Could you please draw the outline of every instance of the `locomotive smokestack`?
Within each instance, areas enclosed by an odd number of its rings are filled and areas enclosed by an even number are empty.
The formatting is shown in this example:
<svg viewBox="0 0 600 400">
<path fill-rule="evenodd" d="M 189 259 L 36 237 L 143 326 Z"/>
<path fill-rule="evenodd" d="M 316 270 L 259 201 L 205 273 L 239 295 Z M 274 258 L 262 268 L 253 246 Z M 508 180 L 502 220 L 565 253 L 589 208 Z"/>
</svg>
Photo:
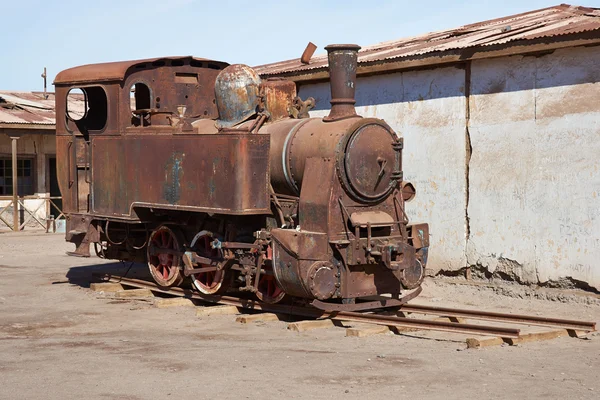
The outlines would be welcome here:
<svg viewBox="0 0 600 400">
<path fill-rule="evenodd" d="M 357 115 L 354 107 L 355 101 L 355 94 L 357 61 L 359 46 L 354 44 L 337 44 L 324 47 L 328 53 L 328 60 L 330 77 L 331 99 L 331 110 L 328 116 L 324 118 L 324 121 L 334 121 L 352 117 Z"/>
</svg>

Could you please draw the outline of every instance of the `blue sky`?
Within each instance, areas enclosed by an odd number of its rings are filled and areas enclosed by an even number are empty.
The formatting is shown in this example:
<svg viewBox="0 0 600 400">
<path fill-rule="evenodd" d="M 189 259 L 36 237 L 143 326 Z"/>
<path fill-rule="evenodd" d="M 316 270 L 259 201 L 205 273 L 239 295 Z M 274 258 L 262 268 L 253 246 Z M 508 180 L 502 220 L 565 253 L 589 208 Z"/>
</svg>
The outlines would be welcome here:
<svg viewBox="0 0 600 400">
<path fill-rule="evenodd" d="M 256 65 L 299 57 L 309 40 L 316 44 L 320 53 L 325 45 L 332 43 L 354 43 L 365 45 L 458 26 L 559 4 L 559 0 L 456 1 L 452 0 L 406 1 L 349 0 L 339 1 L 281 1 L 265 0 L 250 2 L 223 0 L 204 1 L 200 0 L 54 0 L 3 0 L 0 9 L 0 26 L 3 37 L 0 55 L 0 90 L 42 90 L 41 75 L 44 65 L 48 68 L 49 90 L 54 77 L 61 70 L 83 64 L 173 55 L 192 55 L 234 63 Z M 588 0 L 581 5 L 599 7 L 600 0 Z"/>
</svg>

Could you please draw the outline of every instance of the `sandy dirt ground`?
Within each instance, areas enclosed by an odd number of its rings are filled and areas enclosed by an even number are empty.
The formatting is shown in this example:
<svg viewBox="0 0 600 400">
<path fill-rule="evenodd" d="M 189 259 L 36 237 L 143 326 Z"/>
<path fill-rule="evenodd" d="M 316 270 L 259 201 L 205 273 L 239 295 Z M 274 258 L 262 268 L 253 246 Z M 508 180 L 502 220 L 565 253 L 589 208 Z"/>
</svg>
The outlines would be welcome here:
<svg viewBox="0 0 600 400">
<path fill-rule="evenodd" d="M 193 307 L 159 309 L 144 301 L 117 301 L 106 294 L 93 292 L 82 283 L 93 271 L 125 271 L 125 266 L 96 258 L 82 259 L 67 257 L 64 251 L 72 249 L 59 234 L 26 233 L 0 233 L 0 399 L 287 399 L 377 399 L 400 398 L 439 399 L 501 398 L 556 399 L 600 399 L 600 335 L 588 339 L 562 338 L 543 342 L 465 350 L 465 335 L 438 333 L 387 334 L 361 338 L 345 337 L 345 329 L 334 328 L 298 333 L 287 330 L 284 321 L 241 324 L 232 316 L 196 317 Z M 600 321 L 600 303 L 597 296 L 583 297 L 583 301 L 569 301 L 570 296 L 537 296 L 517 288 L 502 290 L 428 279 L 423 294 L 415 303 L 474 308 Z M 541 300 L 547 297 L 563 301 Z"/>
</svg>

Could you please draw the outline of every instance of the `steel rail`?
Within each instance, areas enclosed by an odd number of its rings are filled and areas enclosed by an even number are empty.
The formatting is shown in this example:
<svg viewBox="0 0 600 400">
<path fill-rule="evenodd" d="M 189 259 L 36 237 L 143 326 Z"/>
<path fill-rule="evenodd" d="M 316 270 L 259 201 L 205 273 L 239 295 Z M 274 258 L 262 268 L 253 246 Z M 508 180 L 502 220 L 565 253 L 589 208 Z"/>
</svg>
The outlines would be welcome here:
<svg viewBox="0 0 600 400">
<path fill-rule="evenodd" d="M 407 304 L 400 307 L 399 312 L 415 313 L 451 317 L 463 317 L 469 319 L 483 320 L 503 322 L 518 324 L 542 326 L 557 327 L 574 330 L 592 331 L 596 331 L 596 322 L 553 318 L 514 314 L 473 310 L 425 306 L 426 305 Z"/>
<path fill-rule="evenodd" d="M 379 325 L 440 331 L 469 334 L 495 336 L 506 338 L 519 338 L 520 329 L 491 326 L 426 320 L 411 318 L 355 312 L 342 311 L 336 312 L 326 312 L 321 310 L 299 306 L 263 303 L 255 300 L 238 298 L 229 296 L 217 296 L 200 294 L 188 289 L 178 288 L 162 288 L 153 283 L 143 280 L 99 274 L 95 276 L 105 281 L 123 284 L 129 286 L 149 289 L 158 292 L 225 305 L 231 305 L 245 309 L 272 312 L 278 314 L 316 318 L 327 318 L 341 321 L 362 322 Z"/>
</svg>

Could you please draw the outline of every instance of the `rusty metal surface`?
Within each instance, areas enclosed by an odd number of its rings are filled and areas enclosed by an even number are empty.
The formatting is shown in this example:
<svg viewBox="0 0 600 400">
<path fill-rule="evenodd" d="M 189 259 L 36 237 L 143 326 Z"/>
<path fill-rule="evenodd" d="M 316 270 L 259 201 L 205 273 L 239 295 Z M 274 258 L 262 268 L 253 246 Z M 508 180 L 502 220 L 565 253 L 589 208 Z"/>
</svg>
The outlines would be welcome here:
<svg viewBox="0 0 600 400">
<path fill-rule="evenodd" d="M 457 28 L 385 42 L 363 47 L 358 58 L 359 66 L 425 55 L 440 56 L 458 50 L 469 50 L 463 58 L 468 59 L 471 52 L 478 50 L 485 50 L 495 46 L 527 45 L 529 41 L 545 38 L 550 39 L 587 32 L 597 32 L 600 36 L 600 9 L 580 7 L 565 4 L 561 5 L 467 25 Z M 327 69 L 327 55 L 317 55 L 312 58 L 310 64 L 303 64 L 298 58 L 255 67 L 260 76 L 271 76 L 294 73 L 305 73 Z"/>
<path fill-rule="evenodd" d="M 379 300 L 371 301 L 366 301 L 358 303 L 336 304 L 333 304 L 321 301 L 319 299 L 311 301 L 311 305 L 320 309 L 332 312 L 354 312 L 366 310 L 379 309 L 390 307 L 395 307 L 402 306 L 418 296 L 422 292 L 422 288 L 420 286 L 419 288 L 398 298 L 380 298 Z"/>
<path fill-rule="evenodd" d="M 333 122 L 325 122 L 319 118 L 300 120 L 289 120 L 266 126 L 259 133 L 271 135 L 271 179 L 274 187 L 278 193 L 298 196 L 301 192 L 304 179 L 307 160 L 311 158 L 322 158 L 334 161 L 344 184 L 355 191 L 356 197 L 363 201 L 379 200 L 390 192 L 400 177 L 397 173 L 401 168 L 401 161 L 398 151 L 393 148 L 396 142 L 395 135 L 389 126 L 379 119 L 367 118 L 354 118 L 344 119 Z"/>
<path fill-rule="evenodd" d="M 188 56 L 181 56 L 177 57 L 167 57 L 103 63 L 85 65 L 71 68 L 58 73 L 54 81 L 54 85 L 83 84 L 81 83 L 96 82 L 121 81 L 131 69 L 139 67 L 146 68 L 159 67 L 164 66 L 168 63 L 177 63 L 185 60 L 191 62 L 200 67 L 219 69 L 226 67 L 229 64 L 218 61 Z"/>
<path fill-rule="evenodd" d="M 197 136 L 193 135 L 166 135 L 158 133 L 151 136 L 128 135 L 123 137 L 92 137 L 92 179 L 94 183 L 92 194 L 92 211 L 99 215 L 118 215 L 134 217 L 131 207 L 162 207 L 170 209 L 211 212 L 225 212 L 235 214 L 254 214 L 270 212 L 268 188 L 268 161 L 269 137 L 264 135 L 252 135 L 238 134 Z"/>
<path fill-rule="evenodd" d="M 103 186 L 106 194 L 111 197 L 101 207 L 104 216 L 132 216 L 126 201 L 137 196 L 125 196 L 126 188 L 132 193 L 146 189 L 149 176 L 144 176 L 144 171 L 156 170 L 157 164 L 149 155 L 157 152 L 165 157 L 160 158 L 163 170 L 153 179 L 167 180 L 164 169 L 168 160 L 173 154 L 167 155 L 163 148 L 151 148 L 151 140 L 157 140 L 156 145 L 164 147 L 164 139 L 176 135 L 193 133 L 192 121 L 204 119 L 215 119 L 218 115 L 214 95 L 214 82 L 223 64 L 211 64 L 204 60 L 186 57 L 118 63 L 122 67 L 128 65 L 134 69 L 123 69 L 124 76 L 120 76 L 121 81 L 108 83 L 101 77 L 86 84 L 75 83 L 70 86 L 66 84 L 57 85 L 55 104 L 57 115 L 61 115 L 56 124 L 58 166 L 57 173 L 66 212 L 87 212 L 94 200 L 94 191 L 89 198 L 92 174 L 100 174 L 100 180 L 96 182 L 95 192 L 103 200 L 107 200 L 101 196 Z M 66 101 L 72 97 L 79 98 L 69 93 L 72 87 L 80 87 L 85 93 L 87 109 L 85 114 L 72 116 L 71 103 Z M 115 140 L 111 147 L 107 148 L 100 165 L 92 160 L 93 146 L 96 140 Z M 124 153 L 121 141 L 131 143 L 131 138 L 137 138 L 140 150 L 135 161 Z M 86 74 L 90 68 L 80 67 L 71 70 L 81 72 L 83 79 L 92 79 Z M 186 152 L 185 139 L 178 139 L 180 155 Z M 140 178 L 132 177 L 133 171 L 138 171 Z M 166 204 L 176 205 L 177 201 L 171 202 L 165 199 Z M 156 192 L 151 199 L 162 198 Z M 124 176 L 128 176 L 133 179 L 127 182 Z M 113 175 L 105 175 L 109 169 Z M 171 191 L 175 193 L 178 189 L 173 187 Z M 197 144 L 195 139 L 187 139 Z"/>
<path fill-rule="evenodd" d="M 402 191 L 401 189 L 402 197 L 406 203 L 407 202 L 413 200 L 416 195 L 416 189 L 412 183 L 407 181 L 403 181 L 401 185 Z"/>
<path fill-rule="evenodd" d="M 378 201 L 389 195 L 397 185 L 400 172 L 400 149 L 396 149 L 397 138 L 393 131 L 388 127 L 379 123 L 372 122 L 363 125 L 352 133 L 347 139 L 345 146 L 345 153 L 343 161 L 339 167 L 342 172 L 342 179 L 348 190 L 358 201 L 369 202 Z"/>
<path fill-rule="evenodd" d="M 296 96 L 296 85 L 292 82 L 288 80 L 273 78 L 263 81 L 262 88 L 262 94 L 264 97 L 265 106 L 270 114 L 269 122 L 275 122 L 289 117 L 291 112 L 291 106 Z"/>
<path fill-rule="evenodd" d="M 305 64 L 309 64 L 312 57 L 317 48 L 317 47 L 314 43 L 310 42 L 309 42 L 306 47 L 301 57 L 300 58 L 301 63 Z"/>
<path fill-rule="evenodd" d="M 140 97 L 141 106 L 136 104 L 136 108 L 149 108 L 148 113 L 140 115 L 145 119 L 142 127 L 139 121 L 140 113 L 132 114 L 131 109 L 132 103 L 130 90 L 119 90 L 119 96 L 120 104 L 117 130 L 127 129 L 131 132 L 141 130 L 140 128 L 159 129 L 169 128 L 178 131 L 192 131 L 191 122 L 200 119 L 215 119 L 218 115 L 214 94 L 215 79 L 221 70 L 213 68 L 194 66 L 191 59 L 179 60 L 183 65 L 167 65 L 160 67 L 154 66 L 143 68 L 136 66 L 136 70 L 125 78 L 123 84 L 123 88 L 135 88 L 138 83 L 148 88 L 148 92 L 144 93 Z"/>
<path fill-rule="evenodd" d="M 251 68 L 242 64 L 237 64 L 226 67 L 216 78 L 215 87 L 216 104 L 219 111 L 219 118 L 217 121 L 218 126 L 225 128 L 229 128 L 247 120 L 256 114 L 259 103 L 259 92 L 261 80 L 257 73 Z"/>
</svg>

